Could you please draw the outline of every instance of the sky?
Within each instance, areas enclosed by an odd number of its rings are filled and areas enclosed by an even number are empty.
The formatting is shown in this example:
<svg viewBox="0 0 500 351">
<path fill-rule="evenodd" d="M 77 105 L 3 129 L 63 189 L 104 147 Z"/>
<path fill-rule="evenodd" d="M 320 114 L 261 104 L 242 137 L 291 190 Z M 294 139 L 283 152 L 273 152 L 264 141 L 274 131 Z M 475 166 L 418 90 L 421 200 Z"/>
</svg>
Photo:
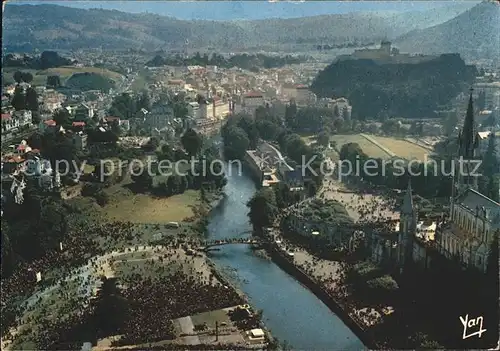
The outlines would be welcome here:
<svg viewBox="0 0 500 351">
<path fill-rule="evenodd" d="M 272 18 L 289 18 L 354 12 L 383 11 L 399 12 L 424 10 L 451 5 L 455 3 L 471 3 L 471 1 L 457 1 L 452 0 L 442 1 L 338 1 L 273 2 L 261 1 L 125 1 L 48 1 L 44 0 L 30 1 L 9 0 L 7 7 L 11 4 L 53 4 L 86 9 L 93 8 L 99 8 L 134 13 L 146 12 L 188 20 L 195 19 L 215 20 L 242 19 L 250 20 Z M 479 1 L 472 1 L 473 4 Z"/>
</svg>

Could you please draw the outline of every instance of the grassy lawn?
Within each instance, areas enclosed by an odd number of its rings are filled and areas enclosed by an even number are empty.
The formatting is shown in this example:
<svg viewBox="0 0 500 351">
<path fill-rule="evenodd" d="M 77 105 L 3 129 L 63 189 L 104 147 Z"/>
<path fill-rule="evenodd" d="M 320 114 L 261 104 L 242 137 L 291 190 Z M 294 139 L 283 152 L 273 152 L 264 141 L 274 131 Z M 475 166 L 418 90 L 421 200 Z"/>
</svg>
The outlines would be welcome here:
<svg viewBox="0 0 500 351">
<path fill-rule="evenodd" d="M 147 82 L 146 78 L 139 73 L 139 74 L 134 80 L 131 86 L 131 90 L 135 92 L 140 92 L 146 89 Z"/>
<path fill-rule="evenodd" d="M 84 73 L 86 72 L 91 73 L 95 73 L 100 74 L 115 81 L 119 81 L 122 76 L 120 73 L 111 71 L 107 69 L 102 68 L 90 67 L 81 67 L 65 66 L 60 67 L 51 68 L 44 70 L 38 72 L 37 75 L 46 75 L 44 76 L 53 75 L 59 75 L 63 77 L 68 77 L 76 73 Z"/>
<path fill-rule="evenodd" d="M 221 326 L 221 323 L 227 323 L 229 326 L 231 323 L 226 311 L 222 310 L 214 310 L 216 311 L 211 311 L 198 314 L 191 317 L 194 326 L 195 325 L 206 323 L 209 328 L 215 328 L 215 322 L 219 322 L 219 326 Z"/>
<path fill-rule="evenodd" d="M 353 143 L 357 143 L 365 153 L 369 156 L 374 158 L 389 159 L 391 156 L 378 146 L 368 140 L 362 136 L 354 134 L 352 135 L 342 135 L 333 135 L 329 140 L 336 142 L 336 149 L 339 151 L 344 144 Z"/>
<path fill-rule="evenodd" d="M 383 146 L 395 153 L 398 156 L 409 160 L 413 159 L 417 159 L 421 161 L 425 161 L 425 156 L 429 154 L 430 152 L 424 148 L 417 145 L 404 140 L 397 139 L 388 137 L 374 136 L 372 135 L 371 137 Z"/>
<path fill-rule="evenodd" d="M 316 136 L 314 135 L 309 135 L 303 134 L 305 135 L 301 135 L 301 139 L 307 144 L 305 145 L 310 145 L 316 142 Z"/>
<path fill-rule="evenodd" d="M 193 207 L 199 205 L 200 201 L 200 197 L 198 192 L 193 190 L 187 190 L 184 194 L 176 195 L 166 198 L 155 198 L 145 194 L 133 194 L 116 199 L 118 201 L 112 201 L 102 209 L 110 220 L 125 221 L 129 221 L 133 223 L 156 223 L 163 224 L 174 221 L 180 222 L 194 215 Z"/>
</svg>

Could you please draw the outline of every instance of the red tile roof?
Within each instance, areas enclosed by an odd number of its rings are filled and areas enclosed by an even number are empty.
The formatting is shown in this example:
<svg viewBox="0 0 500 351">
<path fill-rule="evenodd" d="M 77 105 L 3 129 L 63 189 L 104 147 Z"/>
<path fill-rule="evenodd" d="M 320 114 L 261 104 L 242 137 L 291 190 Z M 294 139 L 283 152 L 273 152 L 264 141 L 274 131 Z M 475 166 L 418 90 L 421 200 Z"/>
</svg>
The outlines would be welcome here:
<svg viewBox="0 0 500 351">
<path fill-rule="evenodd" d="M 7 114 L 9 113 L 5 114 L 1 114 L 1 119 L 3 120 L 7 120 L 12 118 L 11 114 Z"/>
<path fill-rule="evenodd" d="M 245 96 L 246 97 L 252 97 L 250 98 L 257 97 L 262 97 L 264 96 L 260 93 L 256 92 L 248 92 L 250 93 L 246 93 Z"/>
<path fill-rule="evenodd" d="M 5 158 L 5 162 L 14 163 L 20 163 L 24 161 L 25 160 L 22 156 L 16 155 L 18 156 L 13 156 L 7 157 Z"/>
<path fill-rule="evenodd" d="M 48 126 L 56 126 L 56 121 L 52 120 L 48 120 L 44 121 L 44 125 L 45 124 Z"/>
<path fill-rule="evenodd" d="M 85 126 L 85 122 L 74 122 L 73 121 L 72 126 L 81 126 L 81 127 Z"/>
</svg>

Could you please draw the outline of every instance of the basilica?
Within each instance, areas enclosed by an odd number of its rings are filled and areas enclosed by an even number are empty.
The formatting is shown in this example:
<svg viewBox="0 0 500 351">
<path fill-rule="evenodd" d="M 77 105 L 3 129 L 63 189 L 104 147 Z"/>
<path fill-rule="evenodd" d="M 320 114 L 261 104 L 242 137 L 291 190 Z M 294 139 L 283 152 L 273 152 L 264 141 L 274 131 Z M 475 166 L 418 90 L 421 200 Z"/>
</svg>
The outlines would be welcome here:
<svg viewBox="0 0 500 351">
<path fill-rule="evenodd" d="M 471 163 L 478 157 L 479 136 L 476 129 L 473 110 L 472 94 L 471 93 L 463 128 L 459 136 L 459 150 L 457 163 L 461 166 L 459 170 L 455 172 L 450 208 L 449 219 L 442 229 L 439 242 L 439 248 L 442 254 L 448 257 L 457 256 L 465 266 L 473 265 L 482 271 L 486 270 L 488 253 L 494 233 L 500 230 L 500 204 L 478 192 L 478 174 L 473 174 L 475 166 Z"/>
<path fill-rule="evenodd" d="M 438 233 L 434 246 L 444 256 L 450 258 L 457 258 L 465 266 L 474 266 L 481 271 L 485 272 L 487 267 L 487 258 L 494 233 L 500 231 L 500 204 L 478 192 L 478 174 L 474 174 L 475 170 L 475 163 L 478 157 L 477 153 L 479 137 L 475 126 L 472 96 L 471 94 L 463 127 L 459 135 L 459 148 L 458 155 L 455 161 L 456 170 L 453 176 L 453 184 L 449 215 L 447 219 L 439 224 Z M 401 210 L 398 244 L 398 265 L 402 270 L 407 260 L 417 261 L 424 256 L 426 249 L 421 240 L 418 240 L 418 220 L 411 193 L 411 184 L 410 182 Z"/>
</svg>

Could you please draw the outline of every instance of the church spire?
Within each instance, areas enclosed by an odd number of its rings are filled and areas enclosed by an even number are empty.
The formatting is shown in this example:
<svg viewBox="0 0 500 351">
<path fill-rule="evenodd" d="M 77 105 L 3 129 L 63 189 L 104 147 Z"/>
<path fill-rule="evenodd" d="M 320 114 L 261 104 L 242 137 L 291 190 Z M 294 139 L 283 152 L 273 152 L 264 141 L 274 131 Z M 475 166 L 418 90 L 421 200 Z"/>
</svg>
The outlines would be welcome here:
<svg viewBox="0 0 500 351">
<path fill-rule="evenodd" d="M 414 213 L 414 209 L 412 193 L 411 178 L 411 176 L 408 181 L 408 187 L 405 195 L 403 200 L 403 204 L 401 209 L 401 213 L 404 214 L 409 215 L 413 215 Z"/>
<path fill-rule="evenodd" d="M 474 150 L 476 147 L 476 133 L 474 117 L 473 98 L 472 96 L 473 90 L 471 87 L 467 110 L 464 122 L 463 128 L 460 134 L 460 155 L 465 159 L 473 159 L 474 155 Z"/>
</svg>

